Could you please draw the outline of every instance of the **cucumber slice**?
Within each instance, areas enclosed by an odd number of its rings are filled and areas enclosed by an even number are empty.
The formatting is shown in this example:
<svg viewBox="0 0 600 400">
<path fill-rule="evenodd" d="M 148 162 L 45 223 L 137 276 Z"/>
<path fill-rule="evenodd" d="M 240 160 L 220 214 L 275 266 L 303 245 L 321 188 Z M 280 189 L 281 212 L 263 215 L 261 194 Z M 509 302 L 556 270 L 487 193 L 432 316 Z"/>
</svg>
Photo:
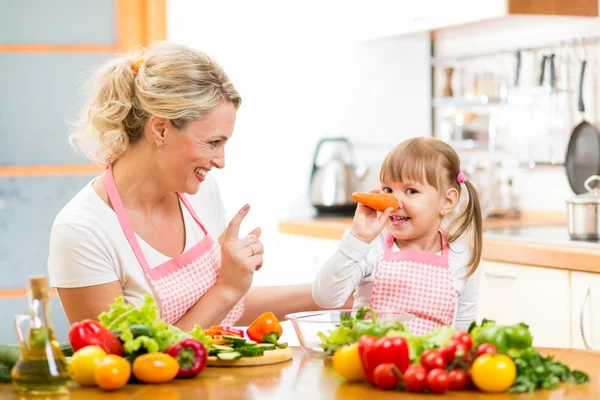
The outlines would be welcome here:
<svg viewBox="0 0 600 400">
<path fill-rule="evenodd" d="M 255 346 L 263 348 L 266 351 L 275 350 L 276 348 L 275 344 L 267 343 L 260 343 Z"/>
<path fill-rule="evenodd" d="M 246 340 L 245 342 L 245 346 L 252 346 L 257 345 L 257 342 L 255 341 L 250 340 Z"/>
<path fill-rule="evenodd" d="M 242 337 L 227 335 L 223 335 L 222 338 L 227 341 L 232 343 L 235 346 L 241 345 L 245 345 L 246 341 L 247 340 Z"/>
<path fill-rule="evenodd" d="M 236 350 L 233 347 L 221 345 L 211 345 L 213 348 L 220 352 L 232 352 Z"/>
<path fill-rule="evenodd" d="M 244 346 L 236 348 L 238 349 L 235 350 L 240 353 L 243 357 L 252 357 L 261 356 L 264 354 L 264 350 L 262 347 L 254 346 Z"/>
<path fill-rule="evenodd" d="M 236 351 L 231 351 L 233 352 L 225 352 L 219 353 L 215 356 L 219 359 L 222 360 L 235 360 L 241 358 L 241 354 L 240 353 Z"/>
</svg>

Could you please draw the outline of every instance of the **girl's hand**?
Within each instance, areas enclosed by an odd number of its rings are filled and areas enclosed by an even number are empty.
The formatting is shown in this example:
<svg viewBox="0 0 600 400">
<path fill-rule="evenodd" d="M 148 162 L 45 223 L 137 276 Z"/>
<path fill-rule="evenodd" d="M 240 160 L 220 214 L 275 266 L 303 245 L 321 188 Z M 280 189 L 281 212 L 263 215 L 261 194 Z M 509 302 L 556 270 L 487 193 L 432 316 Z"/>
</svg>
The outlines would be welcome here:
<svg viewBox="0 0 600 400">
<path fill-rule="evenodd" d="M 358 206 L 354 216 L 351 231 L 352 235 L 358 239 L 366 243 L 371 243 L 382 231 L 388 222 L 393 209 L 394 208 L 388 207 L 378 218 L 377 211 L 358 202 Z M 380 193 L 379 189 L 370 190 L 370 193 Z"/>
<path fill-rule="evenodd" d="M 244 296 L 251 286 L 254 272 L 262 267 L 264 250 L 262 244 L 259 239 L 261 232 L 260 228 L 256 228 L 248 235 L 240 239 L 239 234 L 240 225 L 250 209 L 249 205 L 246 205 L 234 216 L 219 240 L 221 247 L 221 264 L 222 266 L 216 283 L 233 291 L 236 295 L 240 297 Z"/>
</svg>

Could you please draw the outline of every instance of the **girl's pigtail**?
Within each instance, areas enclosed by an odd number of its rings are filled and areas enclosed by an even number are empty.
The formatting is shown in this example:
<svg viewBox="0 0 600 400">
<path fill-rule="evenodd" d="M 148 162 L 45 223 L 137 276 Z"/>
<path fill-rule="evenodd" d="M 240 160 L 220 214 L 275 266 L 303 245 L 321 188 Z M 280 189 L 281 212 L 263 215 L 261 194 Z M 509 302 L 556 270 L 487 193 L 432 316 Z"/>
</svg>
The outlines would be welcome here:
<svg viewBox="0 0 600 400">
<path fill-rule="evenodd" d="M 479 194 L 473 184 L 467 180 L 464 183 L 469 195 L 467 204 L 463 212 L 451 224 L 448 230 L 449 234 L 447 242 L 451 243 L 459 239 L 465 233 L 470 230 L 472 235 L 472 242 L 473 250 L 467 265 L 470 267 L 467 277 L 473 274 L 477 268 L 480 262 L 482 254 L 482 235 L 483 225 L 481 209 L 479 198 Z"/>
</svg>

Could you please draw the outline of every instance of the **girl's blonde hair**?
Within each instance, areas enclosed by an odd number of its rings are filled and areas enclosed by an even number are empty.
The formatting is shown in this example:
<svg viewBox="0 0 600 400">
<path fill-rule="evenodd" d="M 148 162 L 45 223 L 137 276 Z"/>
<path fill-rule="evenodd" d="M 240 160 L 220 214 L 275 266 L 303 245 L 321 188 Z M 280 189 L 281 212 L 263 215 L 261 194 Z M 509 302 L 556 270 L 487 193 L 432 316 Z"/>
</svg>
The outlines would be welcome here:
<svg viewBox="0 0 600 400">
<path fill-rule="evenodd" d="M 411 181 L 429 185 L 441 192 L 448 188 L 457 188 L 460 197 L 462 185 L 456 181 L 460 171 L 460 158 L 453 148 L 444 142 L 433 138 L 413 138 L 400 143 L 388 153 L 383 162 L 380 173 L 380 182 L 392 182 Z M 468 264 L 470 270 L 466 276 L 472 275 L 478 267 L 482 252 L 482 216 L 478 192 L 470 181 L 466 181 L 464 185 L 468 193 L 468 201 L 465 208 L 459 216 L 451 222 L 447 230 L 447 242 L 451 243 L 457 240 L 470 230 L 472 234 L 473 249 Z"/>
<path fill-rule="evenodd" d="M 241 98 L 223 69 L 207 55 L 182 45 L 165 42 L 160 42 L 148 50 L 140 49 L 111 61 L 97 71 L 92 78 L 91 82 L 93 86 L 91 100 L 84 110 L 69 140 L 73 147 L 82 151 L 93 161 L 102 165 L 111 164 L 123 154 L 129 145 L 139 140 L 143 135 L 145 122 L 151 115 L 168 119 L 176 129 L 183 129 L 188 122 L 201 118 L 225 102 L 232 102 L 237 109 L 241 104 Z"/>
</svg>

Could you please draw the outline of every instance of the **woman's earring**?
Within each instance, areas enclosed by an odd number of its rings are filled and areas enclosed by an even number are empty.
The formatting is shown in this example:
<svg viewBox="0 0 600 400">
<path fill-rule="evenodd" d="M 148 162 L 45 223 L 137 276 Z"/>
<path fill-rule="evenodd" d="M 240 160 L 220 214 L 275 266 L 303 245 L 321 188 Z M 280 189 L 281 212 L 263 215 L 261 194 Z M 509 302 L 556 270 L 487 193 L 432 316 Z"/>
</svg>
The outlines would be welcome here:
<svg viewBox="0 0 600 400">
<path fill-rule="evenodd" d="M 162 142 L 159 142 L 157 146 L 158 149 L 161 149 L 163 145 L 162 146 Z"/>
</svg>

